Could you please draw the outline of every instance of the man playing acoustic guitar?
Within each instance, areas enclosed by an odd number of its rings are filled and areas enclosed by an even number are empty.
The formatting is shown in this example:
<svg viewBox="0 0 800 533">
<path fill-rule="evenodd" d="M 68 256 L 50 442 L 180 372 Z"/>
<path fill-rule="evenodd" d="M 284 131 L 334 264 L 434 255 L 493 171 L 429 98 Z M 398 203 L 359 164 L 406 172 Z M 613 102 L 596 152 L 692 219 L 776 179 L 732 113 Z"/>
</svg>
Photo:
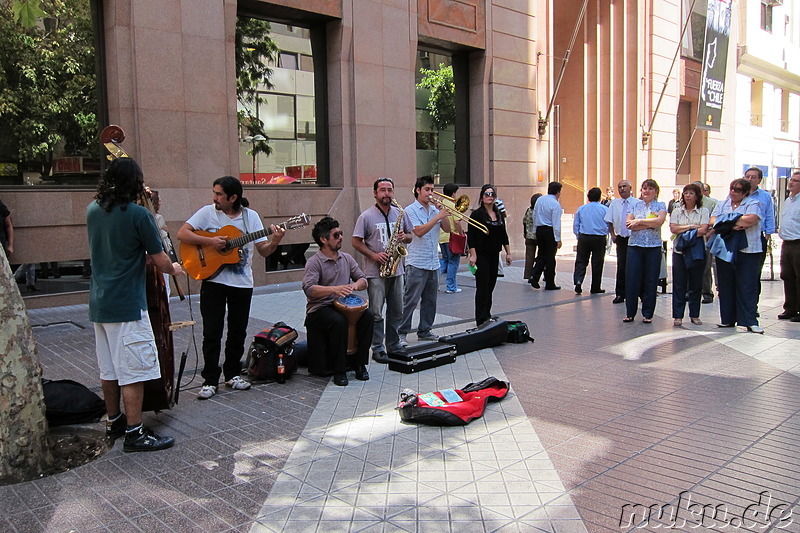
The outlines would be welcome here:
<svg viewBox="0 0 800 533">
<path fill-rule="evenodd" d="M 204 380 L 198 399 L 210 399 L 217 392 L 220 375 L 224 373 L 225 385 L 235 390 L 248 390 L 251 384 L 241 378 L 241 359 L 243 355 L 253 289 L 252 261 L 254 249 L 265 258 L 274 252 L 285 234 L 285 229 L 272 225 L 271 229 L 273 237 L 271 241 L 264 237 L 240 246 L 241 258 L 238 263 L 225 265 L 214 275 L 202 282 L 200 307 L 203 320 L 203 343 L 204 367 L 201 373 Z M 263 224 L 258 213 L 246 207 L 250 204 L 243 196 L 243 189 L 239 180 L 231 176 L 225 176 L 213 181 L 213 203 L 198 210 L 178 231 L 177 237 L 186 244 L 201 246 L 211 246 L 220 252 L 226 249 L 227 237 L 198 235 L 195 231 L 213 232 L 231 224 L 245 234 L 263 230 Z M 221 370 L 219 364 L 226 307 L 228 314 L 228 330 L 225 348 L 225 359 Z"/>
</svg>

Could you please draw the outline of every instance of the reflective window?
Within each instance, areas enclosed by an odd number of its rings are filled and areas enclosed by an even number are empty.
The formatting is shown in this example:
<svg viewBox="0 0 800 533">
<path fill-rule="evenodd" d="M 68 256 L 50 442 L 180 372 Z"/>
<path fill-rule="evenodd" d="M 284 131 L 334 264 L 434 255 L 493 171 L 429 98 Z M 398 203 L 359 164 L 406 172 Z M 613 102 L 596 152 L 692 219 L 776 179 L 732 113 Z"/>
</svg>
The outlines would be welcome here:
<svg viewBox="0 0 800 533">
<path fill-rule="evenodd" d="M 272 53 L 261 56 L 261 66 L 266 68 L 266 74 L 248 98 L 239 98 L 240 136 L 240 176 L 243 182 L 258 185 L 281 184 L 314 184 L 327 182 L 318 168 L 320 151 L 327 148 L 318 144 L 317 131 L 317 86 L 321 81 L 315 74 L 315 59 L 312 43 L 315 33 L 309 28 L 240 17 L 240 21 L 244 20 L 260 29 L 260 33 L 249 38 L 269 41 Z M 246 50 L 249 45 L 245 39 L 241 44 Z"/>
<path fill-rule="evenodd" d="M 683 56 L 692 58 L 702 61 L 707 17 L 707 0 L 698 0 L 694 1 L 694 8 L 692 9 L 693 0 L 682 0 L 681 9 L 681 20 L 685 22 L 691 8 L 689 24 L 686 30 L 681 46 L 681 52 Z"/>
<path fill-rule="evenodd" d="M 36 2 L 43 11 L 42 16 L 28 20 L 23 16 L 18 19 L 12 9 L 13 2 L 0 2 L 0 135 L 0 185 L 27 186 L 78 186 L 94 188 L 99 178 L 100 160 L 100 145 L 97 139 L 99 102 L 95 61 L 97 54 L 95 43 L 96 24 L 92 18 L 91 0 L 69 0 L 57 2 Z"/>
</svg>

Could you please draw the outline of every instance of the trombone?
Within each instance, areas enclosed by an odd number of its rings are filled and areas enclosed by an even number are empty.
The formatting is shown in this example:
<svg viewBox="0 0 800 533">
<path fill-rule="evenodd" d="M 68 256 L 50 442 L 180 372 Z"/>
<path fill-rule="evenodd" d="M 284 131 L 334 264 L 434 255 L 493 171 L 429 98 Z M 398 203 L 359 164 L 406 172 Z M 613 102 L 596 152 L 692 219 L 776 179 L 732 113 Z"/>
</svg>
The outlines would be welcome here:
<svg viewBox="0 0 800 533">
<path fill-rule="evenodd" d="M 443 199 L 454 200 L 446 195 L 433 190 L 432 192 L 434 194 L 430 196 L 431 201 L 440 209 L 445 209 L 450 215 L 471 225 L 486 235 L 490 234 L 488 228 L 483 224 L 473 219 L 465 214 L 470 205 L 470 201 L 468 195 L 460 195 L 455 201 L 455 207 L 451 207 L 434 198 L 433 195 L 436 195 Z"/>
</svg>

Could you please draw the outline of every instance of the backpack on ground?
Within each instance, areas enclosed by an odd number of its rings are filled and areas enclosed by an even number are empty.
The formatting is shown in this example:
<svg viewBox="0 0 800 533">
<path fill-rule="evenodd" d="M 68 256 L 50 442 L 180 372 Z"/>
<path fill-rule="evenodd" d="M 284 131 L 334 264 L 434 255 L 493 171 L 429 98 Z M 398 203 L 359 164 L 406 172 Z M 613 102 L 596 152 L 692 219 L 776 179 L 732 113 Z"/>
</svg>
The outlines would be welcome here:
<svg viewBox="0 0 800 533">
<path fill-rule="evenodd" d="M 52 380 L 42 379 L 43 392 L 46 410 L 45 416 L 50 426 L 54 426 L 97 422 L 106 412 L 104 400 L 85 386 L 72 380 Z"/>
<path fill-rule="evenodd" d="M 251 380 L 282 383 L 297 371 L 297 363 L 293 351 L 295 341 L 299 335 L 295 329 L 282 322 L 277 322 L 270 328 L 265 329 L 255 335 L 248 351 L 248 375 Z"/>
<path fill-rule="evenodd" d="M 529 329 L 526 323 L 521 321 L 508 321 L 508 333 L 506 342 L 511 343 L 519 343 L 534 342 L 534 339 L 530 335 Z"/>
</svg>

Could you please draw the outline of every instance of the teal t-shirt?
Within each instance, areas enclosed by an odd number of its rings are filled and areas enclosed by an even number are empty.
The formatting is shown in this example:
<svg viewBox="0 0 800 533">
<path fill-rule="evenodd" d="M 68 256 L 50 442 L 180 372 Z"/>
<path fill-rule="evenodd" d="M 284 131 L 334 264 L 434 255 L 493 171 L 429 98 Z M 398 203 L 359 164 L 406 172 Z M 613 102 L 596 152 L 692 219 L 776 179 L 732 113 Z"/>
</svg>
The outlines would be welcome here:
<svg viewBox="0 0 800 533">
<path fill-rule="evenodd" d="M 145 253 L 155 255 L 163 250 L 158 230 L 152 215 L 143 207 L 129 202 L 123 211 L 120 206 L 116 206 L 108 213 L 94 200 L 87 208 L 87 223 L 92 273 L 90 284 L 89 314 L 91 322 L 106 323 L 140 321 L 141 311 L 147 308 L 145 285 Z"/>
</svg>

